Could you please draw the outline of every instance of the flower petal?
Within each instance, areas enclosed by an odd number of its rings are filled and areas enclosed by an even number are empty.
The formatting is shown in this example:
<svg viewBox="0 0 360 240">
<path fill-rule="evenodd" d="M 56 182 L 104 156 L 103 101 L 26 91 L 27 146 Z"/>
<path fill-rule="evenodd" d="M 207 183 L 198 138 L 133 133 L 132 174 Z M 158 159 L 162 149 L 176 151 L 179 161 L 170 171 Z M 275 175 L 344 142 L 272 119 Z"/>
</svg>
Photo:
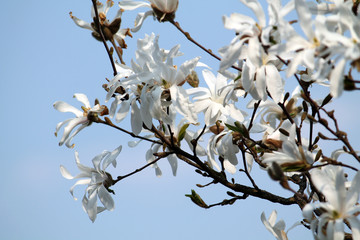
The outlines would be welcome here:
<svg viewBox="0 0 360 240">
<path fill-rule="evenodd" d="M 115 206 L 114 201 L 110 194 L 103 185 L 101 185 L 98 190 L 98 196 L 100 200 L 106 209 L 110 211 L 114 210 Z"/>
</svg>

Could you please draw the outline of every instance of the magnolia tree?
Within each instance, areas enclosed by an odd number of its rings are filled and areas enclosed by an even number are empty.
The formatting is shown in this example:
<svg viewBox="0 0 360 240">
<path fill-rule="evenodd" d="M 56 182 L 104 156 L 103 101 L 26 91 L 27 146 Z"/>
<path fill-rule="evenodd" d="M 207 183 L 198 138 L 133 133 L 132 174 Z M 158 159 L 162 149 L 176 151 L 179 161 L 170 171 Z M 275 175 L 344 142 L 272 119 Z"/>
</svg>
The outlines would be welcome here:
<svg viewBox="0 0 360 240">
<path fill-rule="evenodd" d="M 114 129 L 116 134 L 127 134 L 135 139 L 127 145 L 134 148 L 140 141 L 148 143 L 148 149 L 143 155 L 148 163 L 124 176 L 113 176 L 108 166 L 116 167 L 116 159 L 121 151 L 122 145 L 112 151 L 104 151 L 93 158 L 91 168 L 82 164 L 76 151 L 75 158 L 80 174 L 73 176 L 64 166 L 60 166 L 61 175 L 68 179 L 79 179 L 70 190 L 72 196 L 75 185 L 86 185 L 82 206 L 92 222 L 96 220 L 97 214 L 105 210 L 113 211 L 114 204 L 112 187 L 122 180 L 150 167 L 154 169 L 157 177 L 162 174 L 158 161 L 168 161 L 175 177 L 180 160 L 210 182 L 204 188 L 216 184 L 224 186 L 228 195 L 221 203 L 207 204 L 194 189 L 187 196 L 201 208 L 209 208 L 220 205 L 230 205 L 239 200 L 246 200 L 249 196 L 283 205 L 297 205 L 303 216 L 295 225 L 302 225 L 305 231 L 311 231 L 315 239 L 360 239 L 359 203 L 360 175 L 358 168 L 360 157 L 338 122 L 334 112 L 327 104 L 351 90 L 357 90 L 358 80 L 353 80 L 353 75 L 360 71 L 360 13 L 358 0 L 336 0 L 332 2 L 292 0 L 283 5 L 280 0 L 267 0 L 267 10 L 256 0 L 240 0 L 244 5 L 252 10 L 257 19 L 237 13 L 223 17 L 224 28 L 234 30 L 234 38 L 216 54 L 194 40 L 175 20 L 175 13 L 179 6 L 178 0 L 152 0 L 145 2 L 125 0 L 116 5 L 109 0 L 105 4 L 92 0 L 91 24 L 70 14 L 75 24 L 92 32 L 92 36 L 104 45 L 109 57 L 114 75 L 103 85 L 107 106 L 96 100 L 92 106 L 86 95 L 77 93 L 73 96 L 84 105 L 78 109 L 61 100 L 54 103 L 54 108 L 61 112 L 72 112 L 75 116 L 56 125 L 56 134 L 63 129 L 59 145 L 74 148 L 73 139 L 80 131 L 98 123 Z M 124 63 L 123 53 L 128 35 L 134 37 L 148 16 L 159 22 L 167 22 L 175 27 L 191 42 L 219 61 L 219 69 L 212 70 L 197 57 L 175 67 L 174 58 L 182 55 L 179 44 L 168 50 L 162 49 L 158 42 L 159 37 L 153 33 L 137 38 L 137 49 L 131 63 Z M 279 187 L 291 192 L 291 197 L 280 196 L 257 185 L 255 175 L 250 171 L 257 167 L 268 177 L 278 182 Z M 262 213 L 261 219 L 266 228 L 278 239 L 287 239 L 284 220 L 276 222 L 277 214 L 274 210 L 268 218 Z M 141 7 L 147 7 L 149 11 L 138 13 L 133 28 L 121 28 L 122 15 L 123 11 L 134 11 Z M 311 91 L 317 85 L 323 85 L 327 93 L 315 100 Z M 113 20 L 107 19 L 107 12 L 115 5 L 117 12 Z M 298 83 L 292 93 L 284 91 L 289 81 Z M 336 141 L 339 147 L 328 152 L 330 142 Z M 130 119 L 130 129 L 123 128 L 123 119 Z M 236 179 L 238 175 L 246 176 L 248 185 Z M 238 101 L 247 102 L 246 106 L 241 107 Z"/>
</svg>

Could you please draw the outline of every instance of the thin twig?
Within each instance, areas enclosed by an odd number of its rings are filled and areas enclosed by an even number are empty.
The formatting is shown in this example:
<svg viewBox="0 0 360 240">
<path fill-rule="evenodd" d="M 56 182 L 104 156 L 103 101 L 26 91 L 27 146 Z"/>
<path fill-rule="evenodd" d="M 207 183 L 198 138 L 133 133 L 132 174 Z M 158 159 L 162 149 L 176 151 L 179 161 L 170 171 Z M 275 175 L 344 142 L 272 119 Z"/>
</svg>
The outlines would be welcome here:
<svg viewBox="0 0 360 240">
<path fill-rule="evenodd" d="M 213 57 L 220 61 L 222 59 L 215 54 L 209 49 L 207 49 L 192 38 L 188 32 L 186 32 L 181 28 L 179 23 L 174 21 L 175 20 L 170 19 L 169 22 L 175 26 L 186 38 L 197 46 L 201 48 L 203 50 L 209 54 Z M 232 64 L 231 68 L 235 69 L 241 72 L 242 70 L 242 69 L 233 65 Z"/>
<path fill-rule="evenodd" d="M 261 100 L 260 100 L 256 103 L 254 103 L 254 108 L 250 122 L 247 130 L 250 131 L 251 127 L 252 129 L 254 118 L 255 118 L 255 114 L 260 104 Z"/>
<path fill-rule="evenodd" d="M 162 142 L 150 139 L 137 135 L 122 128 L 113 124 L 109 118 L 105 117 L 105 121 L 104 121 L 100 119 L 97 120 L 97 123 L 106 124 L 104 125 L 110 126 L 127 134 L 135 138 L 141 139 L 152 143 L 159 144 L 160 144 L 161 146 Z"/>
<path fill-rule="evenodd" d="M 97 24 L 98 30 L 105 48 L 109 57 L 112 67 L 113 71 L 113 75 L 116 76 L 117 74 L 117 72 L 114 61 L 112 57 L 112 55 L 108 46 L 105 39 L 104 35 L 102 31 L 102 27 L 100 23 L 99 16 L 97 8 L 97 3 L 96 5 L 97 0 L 92 0 L 93 5 L 95 13 L 95 24 Z"/>
<path fill-rule="evenodd" d="M 118 176 L 116 180 L 114 180 L 113 185 L 117 183 L 117 182 L 133 175 L 139 172 L 152 165 L 161 159 L 166 157 L 168 155 L 173 153 L 169 152 L 166 152 L 166 153 L 162 155 L 164 156 L 159 156 L 159 157 L 152 161 L 140 168 L 135 170 L 132 172 L 123 176 Z"/>
</svg>

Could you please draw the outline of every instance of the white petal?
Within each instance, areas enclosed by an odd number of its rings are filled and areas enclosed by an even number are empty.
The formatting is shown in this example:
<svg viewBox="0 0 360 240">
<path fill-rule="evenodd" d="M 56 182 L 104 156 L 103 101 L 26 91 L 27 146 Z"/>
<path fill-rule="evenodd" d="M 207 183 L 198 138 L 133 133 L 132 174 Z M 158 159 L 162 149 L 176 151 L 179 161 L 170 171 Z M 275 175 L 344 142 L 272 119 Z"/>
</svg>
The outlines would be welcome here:
<svg viewBox="0 0 360 240">
<path fill-rule="evenodd" d="M 149 7 L 149 8 L 151 7 L 149 3 L 143 2 L 134 1 L 130 0 L 124 0 L 119 2 L 119 7 L 125 10 L 132 10 L 142 7 Z"/>
<path fill-rule="evenodd" d="M 338 97 L 342 94 L 344 87 L 344 69 L 346 64 L 346 60 L 344 59 L 343 59 L 338 63 L 337 63 L 334 69 L 335 70 L 332 70 L 330 77 L 330 91 L 332 96 L 336 98 L 337 97 Z"/>
<path fill-rule="evenodd" d="M 132 130 L 135 135 L 137 135 L 141 132 L 142 128 L 142 122 L 143 124 L 141 117 L 140 111 L 135 101 L 132 101 L 131 107 L 132 105 L 131 112 L 131 124 Z"/>
<path fill-rule="evenodd" d="M 110 194 L 103 185 L 101 185 L 98 190 L 98 196 L 100 200 L 106 209 L 110 211 L 114 210 L 115 206 L 114 201 Z"/>
<path fill-rule="evenodd" d="M 266 65 L 266 84 L 269 92 L 271 96 L 275 102 L 276 103 L 280 102 L 282 100 L 284 91 L 284 86 L 280 75 L 277 69 L 274 65 L 270 64 L 268 65 Z"/>
<path fill-rule="evenodd" d="M 104 151 L 100 154 L 96 156 L 92 159 L 92 162 L 94 167 L 97 172 L 101 172 L 100 163 L 104 157 L 108 155 L 109 153 L 110 155 L 110 152 L 105 150 L 106 151 Z"/>
<path fill-rule="evenodd" d="M 60 165 L 60 171 L 63 177 L 67 179 L 72 179 L 74 178 L 69 172 L 63 165 Z"/>
<path fill-rule="evenodd" d="M 59 143 L 60 146 L 64 144 L 63 143 L 69 139 L 69 136 L 71 132 L 77 125 L 86 123 L 88 121 L 87 118 L 88 117 L 81 117 L 79 118 L 75 118 L 70 120 L 68 124 L 64 129 L 64 132 L 62 137 Z"/>
<path fill-rule="evenodd" d="M 77 118 L 83 116 L 83 111 L 81 111 L 73 106 L 68 104 L 68 103 L 62 101 L 58 101 L 54 103 L 53 106 L 55 109 L 61 112 L 71 112 L 75 114 Z"/>
<path fill-rule="evenodd" d="M 311 12 L 306 4 L 304 0 L 296 0 L 295 3 L 295 8 L 297 12 L 297 16 L 299 17 L 300 24 L 302 29 L 309 40 L 312 40 L 314 36 L 313 30 L 312 29 L 312 25 Z"/>
<path fill-rule="evenodd" d="M 82 28 L 88 29 L 92 31 L 93 31 L 93 28 L 92 28 L 90 23 L 87 22 L 77 18 L 78 17 L 73 16 L 70 12 L 70 16 L 76 25 Z"/>
<path fill-rule="evenodd" d="M 91 183 L 91 179 L 87 178 L 88 179 L 81 179 L 76 182 L 70 189 L 70 192 L 74 199 L 75 200 L 76 200 L 78 199 L 74 196 L 73 191 L 74 193 L 74 188 L 78 185 L 87 185 Z"/>
<path fill-rule="evenodd" d="M 75 93 L 73 97 L 75 98 L 82 103 L 83 103 L 86 108 L 91 108 L 89 101 L 86 95 L 85 94 L 77 93 L 76 95 Z"/>
<path fill-rule="evenodd" d="M 132 32 L 136 32 L 139 31 L 142 26 L 142 23 L 143 25 L 145 19 L 149 16 L 153 14 L 153 11 L 151 10 L 149 11 L 148 11 L 144 13 L 139 13 L 136 18 L 135 20 L 135 24 L 134 28 L 131 29 Z"/>
<path fill-rule="evenodd" d="M 93 191 L 90 195 L 88 200 L 85 195 L 83 199 L 83 206 L 92 222 L 94 222 L 96 218 L 97 214 L 97 191 Z"/>
<path fill-rule="evenodd" d="M 266 21 L 265 14 L 261 5 L 257 0 L 241 0 L 241 2 L 251 9 L 255 14 L 259 22 L 259 24 L 261 27 L 265 27 L 266 25 Z"/>
<path fill-rule="evenodd" d="M 116 159 L 117 157 L 120 153 L 122 149 L 122 145 L 120 145 L 120 146 L 111 152 L 104 160 L 102 165 L 102 169 L 105 170 L 111 163 L 115 168 L 116 166 Z"/>
<path fill-rule="evenodd" d="M 167 156 L 167 158 L 170 164 L 172 170 L 173 176 L 177 176 L 176 175 L 178 164 L 177 158 L 175 154 L 171 154 Z"/>
<path fill-rule="evenodd" d="M 353 240 L 354 239 L 360 239 L 360 220 L 357 218 L 355 217 L 351 217 L 346 219 L 349 221 L 351 227 L 352 233 Z"/>
</svg>

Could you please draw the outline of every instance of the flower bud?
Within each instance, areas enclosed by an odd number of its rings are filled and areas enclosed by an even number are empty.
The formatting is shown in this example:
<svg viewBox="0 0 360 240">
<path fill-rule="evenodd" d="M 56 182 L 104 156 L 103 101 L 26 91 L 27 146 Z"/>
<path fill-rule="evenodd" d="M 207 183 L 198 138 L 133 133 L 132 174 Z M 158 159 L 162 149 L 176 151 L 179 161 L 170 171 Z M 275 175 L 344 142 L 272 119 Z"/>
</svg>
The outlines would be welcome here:
<svg viewBox="0 0 360 240">
<path fill-rule="evenodd" d="M 157 18 L 160 22 L 172 20 L 175 18 L 175 13 L 177 9 L 179 2 L 178 0 L 150 0 L 152 9 L 155 14 Z"/>
</svg>

